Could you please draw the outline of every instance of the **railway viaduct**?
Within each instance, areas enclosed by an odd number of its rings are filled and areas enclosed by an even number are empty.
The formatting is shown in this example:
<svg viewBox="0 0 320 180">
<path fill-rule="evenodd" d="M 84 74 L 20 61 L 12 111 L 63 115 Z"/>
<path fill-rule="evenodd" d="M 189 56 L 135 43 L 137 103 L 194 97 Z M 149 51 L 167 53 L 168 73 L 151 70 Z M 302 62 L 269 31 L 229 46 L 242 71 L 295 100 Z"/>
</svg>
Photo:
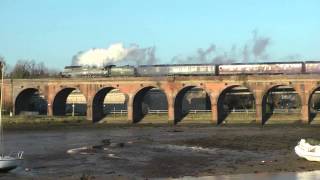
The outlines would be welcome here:
<svg viewBox="0 0 320 180">
<path fill-rule="evenodd" d="M 156 77 L 125 77 L 80 79 L 69 79 L 65 78 L 55 79 L 13 79 L 15 80 L 6 79 L 4 83 L 4 107 L 12 110 L 14 114 L 18 114 L 24 107 L 27 100 L 34 92 L 38 91 L 43 94 L 47 102 L 47 116 L 63 115 L 65 110 L 66 99 L 71 92 L 76 89 L 80 90 L 86 98 L 87 104 L 87 109 L 86 118 L 95 122 L 100 120 L 103 115 L 102 110 L 104 96 L 113 89 L 117 89 L 124 93 L 127 99 L 127 108 L 128 112 L 127 117 L 128 122 L 138 122 L 143 116 L 141 105 L 144 94 L 153 88 L 159 88 L 166 95 L 168 107 L 168 123 L 174 123 L 179 122 L 182 117 L 181 110 L 183 94 L 193 87 L 198 87 L 206 91 L 211 103 L 211 123 L 218 124 L 224 120 L 220 112 L 219 98 L 230 89 L 235 87 L 242 86 L 247 88 L 253 94 L 255 101 L 255 122 L 264 124 L 267 119 L 265 112 L 266 94 L 278 86 L 291 86 L 296 92 L 301 100 L 301 105 L 300 120 L 305 123 L 310 122 L 310 103 L 311 96 L 316 90 L 320 89 L 320 75 L 304 74 L 298 75 L 250 75 L 218 76 L 202 76 Z"/>
</svg>

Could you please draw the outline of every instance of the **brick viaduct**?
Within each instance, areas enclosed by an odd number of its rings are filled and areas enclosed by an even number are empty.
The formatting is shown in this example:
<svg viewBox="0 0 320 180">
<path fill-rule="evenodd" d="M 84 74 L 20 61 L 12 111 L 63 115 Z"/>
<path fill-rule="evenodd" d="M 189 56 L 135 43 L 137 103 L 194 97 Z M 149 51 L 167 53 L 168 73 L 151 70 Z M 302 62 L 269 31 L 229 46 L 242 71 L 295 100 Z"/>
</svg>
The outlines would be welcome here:
<svg viewBox="0 0 320 180">
<path fill-rule="evenodd" d="M 320 75 L 304 74 L 298 75 L 252 75 L 230 76 L 195 76 L 173 77 L 136 77 L 116 78 L 74 79 L 31 79 L 5 80 L 4 87 L 4 106 L 12 110 L 15 115 L 23 106 L 25 99 L 36 91 L 38 91 L 43 94 L 48 104 L 47 116 L 63 115 L 65 108 L 66 99 L 69 93 L 76 89 L 80 90 L 86 98 L 87 104 L 87 120 L 99 121 L 102 117 L 102 109 L 103 99 L 108 92 L 113 89 L 118 89 L 125 94 L 127 98 L 128 122 L 137 122 L 143 117 L 141 107 L 141 102 L 145 93 L 152 88 L 158 88 L 163 91 L 167 98 L 168 108 L 168 123 L 180 122 L 181 116 L 182 97 L 187 90 L 193 87 L 199 87 L 206 91 L 211 100 L 211 121 L 215 124 L 221 122 L 218 103 L 219 97 L 228 90 L 234 87 L 243 86 L 253 93 L 255 99 L 256 113 L 255 119 L 257 123 L 262 123 L 266 122 L 266 116 L 263 109 L 266 99 L 266 94 L 276 87 L 284 85 L 292 87 L 300 97 L 301 101 L 301 107 L 300 120 L 305 123 L 310 122 L 310 112 L 309 103 L 311 96 L 320 86 Z"/>
</svg>

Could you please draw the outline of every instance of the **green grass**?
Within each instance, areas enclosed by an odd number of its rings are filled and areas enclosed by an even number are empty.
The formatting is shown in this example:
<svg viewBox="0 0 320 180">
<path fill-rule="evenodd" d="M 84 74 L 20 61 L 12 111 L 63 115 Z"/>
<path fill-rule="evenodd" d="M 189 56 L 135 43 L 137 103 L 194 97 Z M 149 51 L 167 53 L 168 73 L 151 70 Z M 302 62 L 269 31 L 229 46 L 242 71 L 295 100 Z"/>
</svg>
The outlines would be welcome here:
<svg viewBox="0 0 320 180">
<path fill-rule="evenodd" d="M 66 127 L 71 128 L 77 126 L 86 126 L 93 123 L 91 121 L 87 121 L 84 117 L 72 117 L 68 116 L 64 117 L 58 117 L 38 116 L 13 116 L 15 117 L 4 116 L 3 119 L 3 123 L 4 127 L 6 130 L 11 129 L 15 130 L 16 128 L 17 130 L 40 129 L 62 128 Z"/>
<path fill-rule="evenodd" d="M 13 124 L 17 124 L 24 123 L 28 124 L 29 123 L 33 124 L 40 123 L 68 123 L 66 122 L 75 123 L 82 123 L 86 121 L 84 116 L 77 116 L 73 117 L 69 116 L 58 117 L 40 116 L 13 116 L 15 117 L 4 116 L 3 119 L 3 123 L 4 125 Z"/>
<path fill-rule="evenodd" d="M 233 112 L 229 114 L 224 121 L 224 123 L 231 124 L 240 124 L 245 123 L 243 124 L 255 122 L 256 114 L 255 112 L 241 113 Z"/>
<path fill-rule="evenodd" d="M 290 123 L 296 123 L 301 121 L 300 118 L 300 114 L 298 113 L 283 113 L 279 114 L 276 113 L 274 114 L 270 117 L 266 123 L 269 124 L 280 124 L 285 123 L 283 124 Z"/>
<path fill-rule="evenodd" d="M 117 115 L 110 114 L 98 123 L 93 124 L 92 121 L 88 121 L 85 116 L 74 116 L 76 117 L 68 116 L 55 117 L 43 116 L 16 116 L 12 117 L 6 116 L 3 117 L 3 124 L 6 129 L 32 129 L 71 128 L 77 127 L 96 128 L 111 126 L 141 126 L 155 125 L 156 126 L 166 126 L 172 122 L 168 122 L 168 114 L 147 114 L 139 123 L 132 125 L 127 119 L 127 114 L 115 114 Z M 261 125 L 255 121 L 255 112 L 250 113 L 230 113 L 222 124 L 226 125 L 239 124 L 247 125 L 254 124 Z M 213 125 L 211 119 L 211 112 L 203 112 L 205 113 L 189 114 L 177 124 L 180 125 L 196 124 L 201 125 Z M 267 121 L 266 125 L 279 124 L 297 124 L 301 122 L 299 118 L 299 114 L 292 114 L 288 113 L 286 114 L 273 114 L 269 120 Z M 311 124 L 317 124 L 320 120 L 314 120 Z"/>
</svg>

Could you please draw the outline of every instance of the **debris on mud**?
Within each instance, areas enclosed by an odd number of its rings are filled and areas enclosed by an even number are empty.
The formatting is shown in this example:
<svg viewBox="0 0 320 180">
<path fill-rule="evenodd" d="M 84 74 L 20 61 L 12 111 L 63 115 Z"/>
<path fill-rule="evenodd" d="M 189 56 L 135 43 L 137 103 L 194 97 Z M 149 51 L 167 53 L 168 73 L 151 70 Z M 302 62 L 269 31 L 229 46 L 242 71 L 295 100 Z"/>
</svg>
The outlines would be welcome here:
<svg viewBox="0 0 320 180">
<path fill-rule="evenodd" d="M 111 142 L 111 140 L 109 139 L 103 139 L 101 142 L 101 144 L 86 146 L 81 147 L 77 148 L 75 148 L 67 150 L 67 153 L 70 154 L 92 154 L 97 153 L 99 152 L 108 150 L 108 148 L 123 148 L 125 145 L 125 143 L 121 142 Z"/>
<path fill-rule="evenodd" d="M 171 130 L 166 131 L 168 132 L 185 132 L 183 130 L 175 129 Z"/>
</svg>

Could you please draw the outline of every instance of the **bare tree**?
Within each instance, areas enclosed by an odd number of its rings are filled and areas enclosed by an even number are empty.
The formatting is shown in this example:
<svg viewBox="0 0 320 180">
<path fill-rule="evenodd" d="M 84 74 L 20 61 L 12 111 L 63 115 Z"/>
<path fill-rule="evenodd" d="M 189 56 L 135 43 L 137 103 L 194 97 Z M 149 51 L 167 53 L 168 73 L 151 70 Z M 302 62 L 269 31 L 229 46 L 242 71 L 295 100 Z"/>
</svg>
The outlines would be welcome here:
<svg viewBox="0 0 320 180">
<path fill-rule="evenodd" d="M 8 68 L 7 67 L 7 63 L 5 62 L 5 58 L 2 56 L 0 56 L 0 61 L 1 65 L 4 64 L 5 68 L 4 67 L 5 76 Z M 2 73 L 1 70 L 0 73 Z M 1 69 L 2 69 L 2 68 L 1 67 Z"/>
<path fill-rule="evenodd" d="M 56 76 L 58 73 L 54 70 L 47 68 L 43 62 L 37 63 L 33 60 L 18 60 L 13 69 L 10 75 L 12 77 L 10 78 L 19 79 L 38 78 L 45 78 L 53 76 Z"/>
</svg>

